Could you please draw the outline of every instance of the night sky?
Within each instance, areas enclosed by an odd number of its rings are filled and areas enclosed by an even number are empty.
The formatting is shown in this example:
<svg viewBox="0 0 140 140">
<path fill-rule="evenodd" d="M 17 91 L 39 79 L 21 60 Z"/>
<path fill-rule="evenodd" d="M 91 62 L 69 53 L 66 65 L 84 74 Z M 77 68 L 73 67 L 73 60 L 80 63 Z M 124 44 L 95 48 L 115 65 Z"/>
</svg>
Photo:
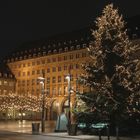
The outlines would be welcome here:
<svg viewBox="0 0 140 140">
<path fill-rule="evenodd" d="M 14 48 L 20 47 L 22 43 L 37 40 L 44 39 L 50 36 L 61 33 L 72 31 L 83 28 L 89 26 L 93 22 L 96 17 L 101 15 L 101 12 L 105 5 L 113 2 L 115 7 L 118 7 L 121 14 L 125 17 L 131 17 L 136 15 L 140 15 L 140 0 L 85 0 L 4 0 L 0 2 L 0 54 L 2 58 L 5 55 L 14 50 Z"/>
</svg>

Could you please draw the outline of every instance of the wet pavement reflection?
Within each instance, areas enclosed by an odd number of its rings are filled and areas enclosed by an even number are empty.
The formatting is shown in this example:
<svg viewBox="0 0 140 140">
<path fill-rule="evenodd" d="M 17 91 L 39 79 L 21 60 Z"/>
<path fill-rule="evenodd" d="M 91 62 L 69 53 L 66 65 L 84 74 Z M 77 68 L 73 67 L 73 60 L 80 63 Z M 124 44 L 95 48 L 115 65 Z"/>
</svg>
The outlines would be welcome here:
<svg viewBox="0 0 140 140">
<path fill-rule="evenodd" d="M 32 123 L 40 123 L 40 133 L 41 131 L 41 122 L 39 121 L 29 121 L 23 120 L 21 121 L 0 121 L 0 130 L 3 131 L 17 132 L 26 133 L 31 133 L 32 131 Z M 46 121 L 45 126 L 45 132 L 50 133 L 50 132 L 54 132 L 55 128 L 55 121 Z"/>
</svg>

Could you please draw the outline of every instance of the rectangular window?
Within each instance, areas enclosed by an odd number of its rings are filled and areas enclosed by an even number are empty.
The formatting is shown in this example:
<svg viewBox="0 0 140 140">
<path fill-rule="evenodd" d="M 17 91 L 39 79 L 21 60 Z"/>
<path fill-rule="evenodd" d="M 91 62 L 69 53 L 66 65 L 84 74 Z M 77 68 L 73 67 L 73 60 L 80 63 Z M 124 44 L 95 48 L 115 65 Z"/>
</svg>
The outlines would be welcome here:
<svg viewBox="0 0 140 140">
<path fill-rule="evenodd" d="M 50 77 L 47 77 L 47 84 L 50 84 Z"/>
<path fill-rule="evenodd" d="M 47 73 L 50 73 L 50 68 L 47 68 Z"/>
<path fill-rule="evenodd" d="M 84 51 L 82 54 L 82 57 L 86 57 L 86 53 Z"/>
<path fill-rule="evenodd" d="M 52 83 L 56 83 L 56 77 L 52 77 Z"/>
<path fill-rule="evenodd" d="M 71 59 L 73 59 L 73 55 L 72 54 L 68 57 Z"/>
<path fill-rule="evenodd" d="M 53 96 L 56 95 L 56 88 L 54 87 L 53 86 L 52 91 Z"/>
<path fill-rule="evenodd" d="M 18 74 L 19 78 L 21 74 L 19 71 Z"/>
<path fill-rule="evenodd" d="M 35 79 L 32 79 L 32 85 L 36 84 L 35 83 Z"/>
<path fill-rule="evenodd" d="M 32 72 L 32 75 L 36 74 L 35 73 L 34 69 Z"/>
<path fill-rule="evenodd" d="M 28 71 L 27 73 L 28 77 L 30 75 L 30 71 Z"/>
<path fill-rule="evenodd" d="M 40 61 L 37 61 L 37 65 L 40 65 Z"/>
<path fill-rule="evenodd" d="M 9 86 L 11 87 L 14 86 L 14 82 L 9 82 Z"/>
<path fill-rule="evenodd" d="M 47 62 L 48 63 L 52 62 L 51 61 L 48 57 Z"/>
<path fill-rule="evenodd" d="M 67 60 L 67 56 L 64 56 L 64 60 Z"/>
<path fill-rule="evenodd" d="M 30 63 L 28 63 L 28 66 L 30 66 Z"/>
<path fill-rule="evenodd" d="M 36 65 L 35 64 L 35 62 L 32 62 L 32 66 Z"/>
<path fill-rule="evenodd" d="M 25 72 L 23 72 L 22 75 L 25 76 Z"/>
<path fill-rule="evenodd" d="M 56 62 L 56 58 L 52 58 L 52 62 Z"/>
<path fill-rule="evenodd" d="M 25 63 L 24 62 L 23 67 L 25 67 Z"/>
<path fill-rule="evenodd" d="M 8 85 L 8 81 L 5 81 L 4 79 L 4 85 Z"/>
<path fill-rule="evenodd" d="M 58 70 L 59 71 L 61 71 L 61 67 L 59 65 Z"/>
<path fill-rule="evenodd" d="M 61 61 L 61 57 L 58 57 L 58 61 Z"/>
<path fill-rule="evenodd" d="M 52 72 L 56 72 L 56 67 L 53 67 L 52 70 Z"/>
<path fill-rule="evenodd" d="M 75 66 L 76 69 L 79 69 L 79 65 L 77 63 Z"/>
<path fill-rule="evenodd" d="M 40 70 L 37 70 L 37 74 L 40 74 Z"/>
<path fill-rule="evenodd" d="M 73 65 L 71 64 L 70 63 L 69 69 L 73 69 Z"/>
<path fill-rule="evenodd" d="M 58 87 L 58 95 L 61 95 L 62 93 L 62 88 L 60 87 Z"/>
<path fill-rule="evenodd" d="M 42 64 L 45 64 L 45 60 L 42 60 Z"/>
<path fill-rule="evenodd" d="M 79 58 L 80 56 L 80 54 L 76 54 L 76 58 Z"/>
<path fill-rule="evenodd" d="M 67 65 L 64 65 L 64 70 L 67 70 Z"/>
<path fill-rule="evenodd" d="M 61 76 L 58 76 L 58 83 L 62 82 L 61 81 Z"/>
<path fill-rule="evenodd" d="M 49 94 L 50 96 L 50 88 L 48 86 L 46 90 L 48 96 Z"/>
</svg>

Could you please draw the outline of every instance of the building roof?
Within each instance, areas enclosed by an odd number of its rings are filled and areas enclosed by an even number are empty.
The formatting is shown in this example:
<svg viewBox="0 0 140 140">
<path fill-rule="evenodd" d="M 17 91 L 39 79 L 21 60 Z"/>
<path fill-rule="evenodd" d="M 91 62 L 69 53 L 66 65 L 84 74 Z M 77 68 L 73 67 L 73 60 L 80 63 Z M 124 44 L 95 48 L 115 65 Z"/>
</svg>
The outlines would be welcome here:
<svg viewBox="0 0 140 140">
<path fill-rule="evenodd" d="M 15 79 L 15 77 L 9 68 L 5 63 L 0 63 L 0 78 L 9 78 L 7 79 L 11 78 L 9 79 Z"/>
</svg>

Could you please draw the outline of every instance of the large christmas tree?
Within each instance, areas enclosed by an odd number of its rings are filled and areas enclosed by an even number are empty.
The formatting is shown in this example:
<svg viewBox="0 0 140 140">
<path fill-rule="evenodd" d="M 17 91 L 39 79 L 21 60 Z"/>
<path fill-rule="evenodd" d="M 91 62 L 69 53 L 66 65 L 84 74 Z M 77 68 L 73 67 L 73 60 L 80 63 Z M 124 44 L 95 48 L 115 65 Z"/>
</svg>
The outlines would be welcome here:
<svg viewBox="0 0 140 140">
<path fill-rule="evenodd" d="M 134 45 L 129 39 L 127 35 L 127 31 L 125 28 L 125 24 L 123 20 L 122 16 L 119 15 L 118 10 L 113 8 L 113 4 L 109 4 L 104 8 L 101 16 L 96 19 L 96 25 L 97 29 L 92 31 L 93 39 L 94 41 L 89 44 L 88 51 L 89 51 L 92 64 L 85 64 L 83 67 L 85 71 L 79 79 L 80 82 L 90 88 L 90 91 L 79 95 L 78 102 L 81 101 L 77 106 L 79 119 L 82 119 L 82 116 L 88 116 L 88 121 L 94 122 L 96 120 L 97 121 L 108 119 L 113 120 L 117 126 L 121 121 L 132 116 L 140 113 L 140 70 L 140 60 L 133 58 L 134 54 L 138 48 L 138 46 Z"/>
</svg>

